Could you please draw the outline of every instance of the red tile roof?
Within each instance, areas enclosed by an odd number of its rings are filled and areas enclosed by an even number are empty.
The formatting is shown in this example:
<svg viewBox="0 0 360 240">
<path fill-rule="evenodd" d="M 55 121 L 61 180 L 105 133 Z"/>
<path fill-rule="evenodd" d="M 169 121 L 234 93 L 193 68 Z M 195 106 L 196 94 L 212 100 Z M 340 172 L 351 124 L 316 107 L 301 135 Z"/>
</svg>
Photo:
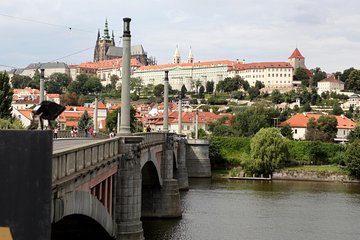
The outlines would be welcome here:
<svg viewBox="0 0 360 240">
<path fill-rule="evenodd" d="M 107 60 L 96 62 L 89 62 L 81 63 L 77 65 L 72 65 L 69 67 L 73 68 L 77 68 L 104 69 L 120 68 L 122 65 L 122 58 L 117 58 L 115 59 Z M 136 58 L 132 58 L 130 63 L 132 67 L 139 67 L 143 65 L 136 59 Z"/>
<path fill-rule="evenodd" d="M 327 78 L 323 79 L 320 81 L 318 82 L 329 82 L 333 83 L 344 84 L 343 82 L 337 79 L 336 79 L 334 75 L 331 76 Z"/>
<path fill-rule="evenodd" d="M 23 110 L 18 110 L 18 112 L 19 112 L 28 119 L 30 120 L 34 119 L 32 117 L 32 109 L 21 109 Z"/>
<path fill-rule="evenodd" d="M 245 63 L 247 64 L 237 63 L 236 65 L 236 69 L 239 70 L 253 69 L 258 68 L 258 69 L 273 68 L 292 68 L 291 64 L 287 62 L 260 62 L 256 63 Z"/>
<path fill-rule="evenodd" d="M 323 115 L 319 114 L 303 113 L 298 113 L 293 116 L 280 124 L 279 126 L 281 127 L 287 124 L 288 124 L 292 127 L 302 128 L 306 128 L 308 122 L 310 118 L 314 118 L 316 120 L 321 116 Z M 337 120 L 338 123 L 337 128 L 341 128 L 352 129 L 355 127 L 356 123 L 349 119 L 345 116 L 335 116 Z"/>
<path fill-rule="evenodd" d="M 295 49 L 289 58 L 289 59 L 293 58 L 302 59 L 304 58 L 298 49 L 299 48 L 295 48 Z"/>
</svg>

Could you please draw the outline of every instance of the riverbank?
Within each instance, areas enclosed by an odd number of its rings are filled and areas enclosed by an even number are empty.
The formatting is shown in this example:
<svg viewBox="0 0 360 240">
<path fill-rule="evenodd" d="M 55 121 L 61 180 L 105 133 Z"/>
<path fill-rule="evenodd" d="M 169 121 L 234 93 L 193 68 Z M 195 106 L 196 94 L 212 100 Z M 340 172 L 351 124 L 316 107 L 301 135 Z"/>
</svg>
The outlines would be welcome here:
<svg viewBox="0 0 360 240">
<path fill-rule="evenodd" d="M 346 174 L 346 171 L 336 166 L 326 165 L 321 166 L 309 166 L 295 167 L 283 169 L 273 173 L 272 180 L 280 180 L 303 181 L 331 182 L 357 183 L 360 183 L 360 180 L 353 179 Z M 212 179 L 230 179 L 247 180 L 247 178 L 241 177 L 239 173 L 239 175 L 234 174 L 234 169 L 229 170 L 216 170 L 212 172 Z M 255 179 L 249 179 L 252 180 L 270 180 L 268 179 L 257 178 Z"/>
</svg>

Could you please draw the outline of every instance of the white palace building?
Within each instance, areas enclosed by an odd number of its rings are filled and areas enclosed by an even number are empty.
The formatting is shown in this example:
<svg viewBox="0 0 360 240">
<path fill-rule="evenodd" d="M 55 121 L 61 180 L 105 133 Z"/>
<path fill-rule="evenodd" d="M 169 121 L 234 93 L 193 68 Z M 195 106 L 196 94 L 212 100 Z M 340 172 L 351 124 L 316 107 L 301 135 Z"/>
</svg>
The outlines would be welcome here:
<svg viewBox="0 0 360 240">
<path fill-rule="evenodd" d="M 165 64 L 149 66 L 142 66 L 135 70 L 132 77 L 138 77 L 142 79 L 144 85 L 151 84 L 157 85 L 163 83 L 165 70 L 169 70 L 169 82 L 172 88 L 180 90 L 183 84 L 190 91 L 194 90 L 195 82 L 199 81 L 205 87 L 207 81 L 213 81 L 215 85 L 221 80 L 223 80 L 227 77 L 232 77 L 239 76 L 248 81 L 251 86 L 255 85 L 256 80 L 262 82 L 265 86 L 265 90 L 270 91 L 277 89 L 282 92 L 289 91 L 293 85 L 293 76 L 296 68 L 304 68 L 308 72 L 305 66 L 305 59 L 296 47 L 294 51 L 288 59 L 288 62 L 270 62 L 248 63 L 236 61 L 224 60 L 200 62 L 194 62 L 192 51 L 190 48 L 186 63 L 182 63 L 178 47 L 177 46 L 171 64 Z"/>
</svg>

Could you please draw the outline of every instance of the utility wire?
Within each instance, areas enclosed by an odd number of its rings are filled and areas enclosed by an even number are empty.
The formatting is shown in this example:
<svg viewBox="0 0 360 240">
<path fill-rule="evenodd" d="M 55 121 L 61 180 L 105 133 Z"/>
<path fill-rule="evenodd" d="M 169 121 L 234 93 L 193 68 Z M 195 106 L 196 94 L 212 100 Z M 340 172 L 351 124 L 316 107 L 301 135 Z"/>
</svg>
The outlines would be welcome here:
<svg viewBox="0 0 360 240">
<path fill-rule="evenodd" d="M 67 26 L 56 24 L 51 23 L 47 22 L 37 21 L 39 20 L 30 19 L 14 16 L 9 15 L 1 13 L 0 12 L 0 16 L 16 19 L 24 21 L 31 22 L 35 23 L 42 24 L 55 27 L 64 28 L 73 31 L 78 31 L 90 33 L 95 33 L 92 31 L 86 30 L 78 28 L 70 27 L 72 26 Z"/>
<path fill-rule="evenodd" d="M 72 53 L 67 55 L 56 59 L 49 62 L 54 62 L 68 57 L 81 53 L 86 51 L 90 49 L 92 49 L 95 47 L 90 47 L 85 49 Z"/>
</svg>

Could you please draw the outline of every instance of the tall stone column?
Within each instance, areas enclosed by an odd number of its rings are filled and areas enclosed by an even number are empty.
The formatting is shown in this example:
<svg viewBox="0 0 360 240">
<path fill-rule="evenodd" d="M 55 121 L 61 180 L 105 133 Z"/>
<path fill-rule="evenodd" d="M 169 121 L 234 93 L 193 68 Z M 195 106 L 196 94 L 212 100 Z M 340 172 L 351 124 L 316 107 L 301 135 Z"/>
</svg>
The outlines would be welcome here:
<svg viewBox="0 0 360 240">
<path fill-rule="evenodd" d="M 121 152 L 124 154 L 120 162 L 119 170 L 117 174 L 115 206 L 115 218 L 117 229 L 116 239 L 127 240 L 140 240 L 144 239 L 141 219 L 141 205 L 142 183 L 140 156 L 140 142 L 142 141 L 142 137 L 124 137 L 120 139 L 121 145 Z"/>
<path fill-rule="evenodd" d="M 94 129 L 96 134 L 98 134 L 98 95 L 96 95 L 95 98 L 95 107 L 93 117 Z"/>
<path fill-rule="evenodd" d="M 39 103 L 43 102 L 45 100 L 44 97 L 45 92 L 44 85 L 45 84 L 44 81 L 45 83 L 44 76 L 44 70 L 46 69 L 40 69 L 40 96 Z"/>
<path fill-rule="evenodd" d="M 130 24 L 131 18 L 124 18 L 123 21 L 124 25 L 123 36 L 123 45 L 122 68 L 122 80 L 121 103 L 121 117 L 120 134 L 125 135 L 131 133 L 130 128 L 130 71 L 131 49 L 131 43 Z"/>
<path fill-rule="evenodd" d="M 169 131 L 168 126 L 168 110 L 169 92 L 169 82 L 168 75 L 169 71 L 165 71 L 164 88 L 164 110 L 163 119 L 164 117 L 163 124 L 163 130 L 164 132 L 168 132 Z"/>
<path fill-rule="evenodd" d="M 181 135 L 182 133 L 182 98 L 180 94 L 179 99 L 178 114 L 178 134 Z"/>
</svg>

